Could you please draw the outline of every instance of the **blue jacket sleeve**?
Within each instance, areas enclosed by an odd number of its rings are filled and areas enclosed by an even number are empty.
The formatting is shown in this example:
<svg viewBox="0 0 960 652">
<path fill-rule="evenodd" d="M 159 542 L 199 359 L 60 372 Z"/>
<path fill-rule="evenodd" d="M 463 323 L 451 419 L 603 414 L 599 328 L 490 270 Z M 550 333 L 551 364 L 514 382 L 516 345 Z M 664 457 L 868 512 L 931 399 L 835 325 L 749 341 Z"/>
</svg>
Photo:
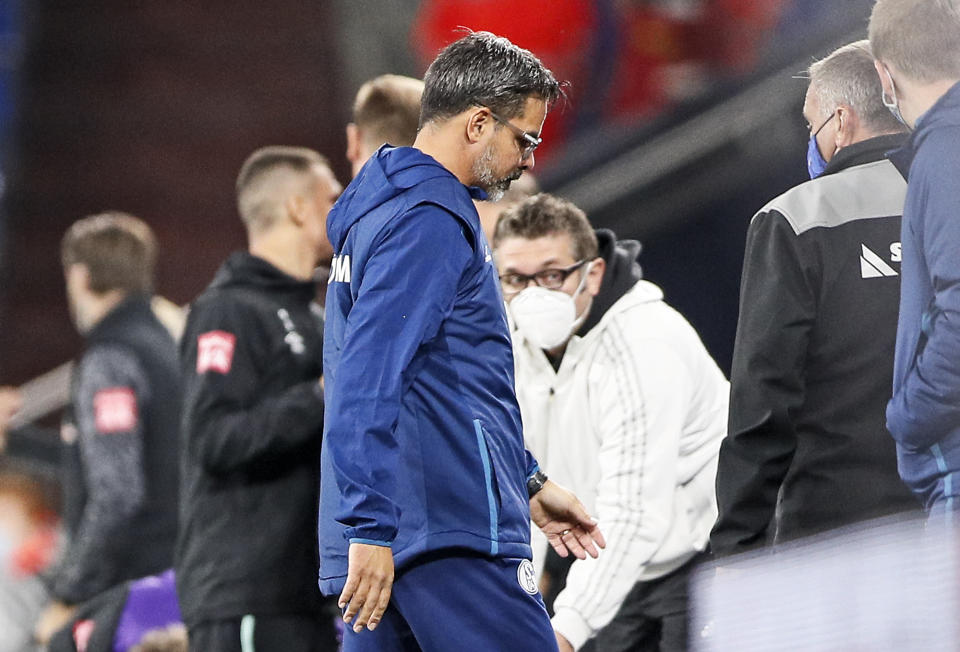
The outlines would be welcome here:
<svg viewBox="0 0 960 652">
<path fill-rule="evenodd" d="M 461 279 L 473 253 L 457 218 L 439 207 L 423 204 L 393 221 L 379 236 L 362 268 L 353 270 L 359 285 L 345 325 L 339 361 L 327 390 L 327 426 L 325 442 L 342 499 L 336 519 L 346 526 L 345 536 L 350 540 L 387 545 L 396 537 L 400 515 L 396 500 L 397 478 L 403 471 L 396 431 L 403 394 L 413 379 L 411 364 L 422 345 L 435 337 L 452 309 Z"/>
<path fill-rule="evenodd" d="M 927 163 L 918 175 L 911 171 L 910 185 L 917 184 L 922 204 L 920 243 L 923 250 L 933 290 L 933 300 L 924 329 L 927 340 L 888 406 L 887 414 L 888 428 L 900 444 L 917 449 L 928 448 L 949 431 L 960 426 L 960 365 L 956 362 L 960 347 L 960 267 L 957 263 L 960 246 L 960 189 L 957 182 L 960 176 L 960 130 L 954 130 L 953 137 L 933 140 L 924 144 Z"/>
</svg>

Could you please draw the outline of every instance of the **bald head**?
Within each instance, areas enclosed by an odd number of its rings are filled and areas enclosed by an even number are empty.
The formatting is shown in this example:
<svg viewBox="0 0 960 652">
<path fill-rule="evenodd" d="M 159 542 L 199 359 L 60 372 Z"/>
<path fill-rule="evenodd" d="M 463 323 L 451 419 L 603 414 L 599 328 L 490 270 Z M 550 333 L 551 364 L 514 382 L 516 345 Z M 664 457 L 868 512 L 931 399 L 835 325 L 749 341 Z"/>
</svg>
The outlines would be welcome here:
<svg viewBox="0 0 960 652">
<path fill-rule="evenodd" d="M 255 234 L 268 230 L 278 222 L 286 213 L 289 201 L 296 197 L 308 197 L 319 179 L 329 168 L 327 160 L 320 154 L 308 148 L 277 146 L 260 148 L 250 155 L 241 168 L 236 184 L 238 211 L 249 232 Z"/>
</svg>

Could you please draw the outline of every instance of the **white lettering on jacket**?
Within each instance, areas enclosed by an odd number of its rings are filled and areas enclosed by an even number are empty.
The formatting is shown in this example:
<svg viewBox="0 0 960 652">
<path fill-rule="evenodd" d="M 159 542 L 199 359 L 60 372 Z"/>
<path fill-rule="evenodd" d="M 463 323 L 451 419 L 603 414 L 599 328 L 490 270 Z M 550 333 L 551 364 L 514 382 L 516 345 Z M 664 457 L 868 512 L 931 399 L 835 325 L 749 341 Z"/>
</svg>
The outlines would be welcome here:
<svg viewBox="0 0 960 652">
<path fill-rule="evenodd" d="M 328 284 L 335 282 L 341 282 L 350 283 L 351 279 L 350 260 L 350 256 L 346 254 L 333 256 L 330 272 L 328 278 Z"/>
</svg>

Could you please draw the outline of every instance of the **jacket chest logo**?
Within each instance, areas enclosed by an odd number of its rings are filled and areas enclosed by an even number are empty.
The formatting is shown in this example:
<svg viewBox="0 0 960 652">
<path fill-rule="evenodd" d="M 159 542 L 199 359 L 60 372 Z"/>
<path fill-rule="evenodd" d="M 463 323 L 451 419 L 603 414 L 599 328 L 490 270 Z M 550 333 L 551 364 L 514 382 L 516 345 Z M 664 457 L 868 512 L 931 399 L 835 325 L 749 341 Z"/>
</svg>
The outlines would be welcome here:
<svg viewBox="0 0 960 652">
<path fill-rule="evenodd" d="M 295 326 L 287 310 L 282 308 L 277 311 L 277 315 L 281 321 L 286 332 L 284 340 L 290 348 L 291 352 L 297 355 L 302 355 L 305 351 L 304 337 L 296 331 Z"/>
<path fill-rule="evenodd" d="M 332 260 L 330 272 L 328 278 L 328 284 L 335 282 L 341 282 L 350 283 L 351 279 L 351 266 L 350 255 L 345 254 L 335 255 Z"/>
<path fill-rule="evenodd" d="M 860 261 L 861 276 L 863 279 L 885 277 L 895 277 L 899 274 L 879 255 L 862 243 Z M 900 262 L 901 258 L 901 247 L 899 241 L 891 244 L 890 248 L 891 256 L 891 262 Z"/>
</svg>

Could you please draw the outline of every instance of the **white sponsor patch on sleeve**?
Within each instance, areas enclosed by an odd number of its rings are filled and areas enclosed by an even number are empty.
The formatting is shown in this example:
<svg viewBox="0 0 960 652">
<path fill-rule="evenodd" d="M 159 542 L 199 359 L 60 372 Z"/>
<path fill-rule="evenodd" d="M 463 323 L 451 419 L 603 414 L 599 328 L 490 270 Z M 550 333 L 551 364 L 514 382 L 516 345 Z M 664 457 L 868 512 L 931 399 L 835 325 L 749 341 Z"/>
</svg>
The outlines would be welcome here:
<svg viewBox="0 0 960 652">
<path fill-rule="evenodd" d="M 100 390 L 93 396 L 95 423 L 97 431 L 103 434 L 132 431 L 136 427 L 138 415 L 136 397 L 132 389 L 128 387 L 113 387 Z"/>
<path fill-rule="evenodd" d="M 218 330 L 205 333 L 198 336 L 197 362 L 196 367 L 197 374 L 202 374 L 208 371 L 212 371 L 225 375 L 230 372 L 235 347 L 236 337 L 232 333 Z"/>
</svg>

